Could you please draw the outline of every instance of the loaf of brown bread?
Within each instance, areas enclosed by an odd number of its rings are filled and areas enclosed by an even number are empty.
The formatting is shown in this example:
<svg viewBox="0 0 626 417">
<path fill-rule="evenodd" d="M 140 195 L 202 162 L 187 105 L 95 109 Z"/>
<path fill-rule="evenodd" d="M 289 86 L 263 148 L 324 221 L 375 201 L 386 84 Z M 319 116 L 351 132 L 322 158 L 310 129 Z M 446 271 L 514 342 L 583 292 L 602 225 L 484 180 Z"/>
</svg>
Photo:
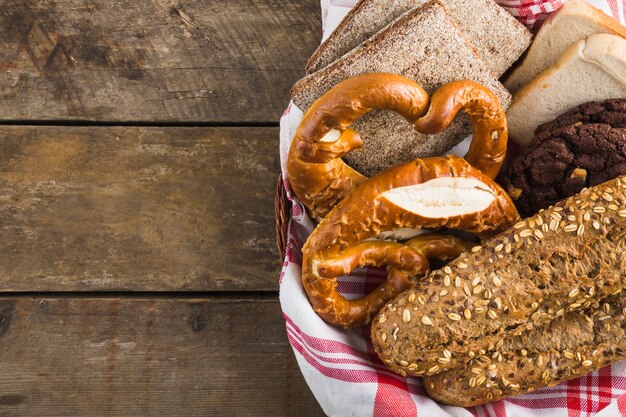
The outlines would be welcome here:
<svg viewBox="0 0 626 417">
<path fill-rule="evenodd" d="M 626 358 L 626 292 L 622 292 L 595 303 L 586 309 L 567 313 L 544 326 L 526 332 L 519 336 L 503 340 L 495 348 L 475 357 L 465 366 L 425 378 L 426 391 L 434 399 L 444 403 L 466 407 L 497 400 L 504 397 L 530 392 L 543 387 L 554 385 L 590 372 L 610 363 Z"/>
<path fill-rule="evenodd" d="M 511 66 L 530 44 L 532 35 L 520 22 L 492 0 L 441 0 L 450 16 L 465 35 L 470 43 L 484 60 L 497 77 L 501 76 Z M 308 61 L 306 69 L 308 74 L 314 72 L 328 65 L 366 40 L 402 14 L 424 4 L 428 0 L 360 0 L 351 10 L 327 39 L 321 44 Z"/>
<path fill-rule="evenodd" d="M 372 324 L 372 341 L 378 355 L 393 370 L 403 375 L 432 375 L 464 365 L 481 352 L 492 350 L 501 339 L 517 336 L 572 311 L 588 308 L 594 303 L 624 288 L 626 265 L 626 176 L 622 177 L 585 190 L 530 218 L 524 220 L 443 268 L 432 273 L 428 279 L 401 294 L 383 308 Z"/>
<path fill-rule="evenodd" d="M 434 0 L 402 16 L 391 25 L 330 65 L 308 76 L 296 83 L 292 89 L 293 102 L 304 111 L 319 97 L 339 82 L 360 74 L 381 72 L 399 74 L 418 82 L 429 94 L 447 82 L 466 79 L 474 81 L 488 88 L 495 93 L 505 110 L 511 102 L 509 94 L 466 40 L 439 1 Z M 345 157 L 346 162 L 363 174 L 370 176 L 388 167 L 420 157 L 437 156 L 443 154 L 463 139 L 471 130 L 467 118 L 461 116 L 443 132 L 431 135 L 417 133 L 408 122 L 396 113 L 383 110 L 374 110 L 361 118 L 353 126 L 364 141 L 364 147 L 353 152 Z"/>
</svg>

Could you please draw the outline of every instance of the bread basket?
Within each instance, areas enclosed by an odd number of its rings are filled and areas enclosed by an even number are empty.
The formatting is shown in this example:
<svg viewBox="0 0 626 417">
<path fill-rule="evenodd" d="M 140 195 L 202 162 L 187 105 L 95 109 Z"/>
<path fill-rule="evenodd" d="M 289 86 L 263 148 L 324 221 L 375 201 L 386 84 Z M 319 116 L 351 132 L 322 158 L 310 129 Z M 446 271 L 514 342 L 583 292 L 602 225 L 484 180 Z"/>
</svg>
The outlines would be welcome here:
<svg viewBox="0 0 626 417">
<path fill-rule="evenodd" d="M 284 185 L 284 181 L 281 174 L 279 175 L 275 191 L 274 207 L 275 211 L 275 224 L 276 242 L 279 259 L 282 262 L 285 257 L 286 247 L 287 243 L 288 221 L 289 217 L 290 203 L 287 198 Z"/>
<path fill-rule="evenodd" d="M 369 328 L 346 331 L 328 325 L 317 316 L 310 306 L 300 282 L 300 248 L 313 227 L 298 201 L 293 198 L 281 174 L 277 181 L 275 192 L 276 245 L 283 267 L 280 277 L 280 300 L 288 338 L 303 376 L 325 413 L 332 416 L 484 416 L 609 416 L 626 415 L 626 361 L 606 367 L 582 377 L 556 386 L 489 404 L 466 409 L 440 405 L 426 395 L 420 378 L 403 378 L 387 369 L 376 356 L 369 341 Z M 530 26 L 560 7 L 561 0 L 497 1 L 521 21 Z M 339 283 L 338 287 L 346 296 L 363 294 L 382 278 L 376 271 L 359 270 Z M 321 0 L 326 33 L 332 29 L 327 25 L 336 24 L 357 0 Z M 302 113 L 291 104 L 281 120 L 281 161 L 283 163 L 292 135 Z M 587 0 L 592 4 L 606 9 L 612 0 Z"/>
</svg>

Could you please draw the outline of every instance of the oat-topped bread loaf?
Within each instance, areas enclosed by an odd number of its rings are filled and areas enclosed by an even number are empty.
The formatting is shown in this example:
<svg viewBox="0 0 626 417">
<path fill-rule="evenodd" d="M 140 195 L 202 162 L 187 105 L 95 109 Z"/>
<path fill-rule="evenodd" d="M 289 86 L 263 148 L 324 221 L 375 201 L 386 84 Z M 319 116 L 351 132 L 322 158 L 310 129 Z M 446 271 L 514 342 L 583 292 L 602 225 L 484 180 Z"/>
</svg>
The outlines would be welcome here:
<svg viewBox="0 0 626 417">
<path fill-rule="evenodd" d="M 372 341 L 378 355 L 393 370 L 403 375 L 431 375 L 464 365 L 482 351 L 491 350 L 501 339 L 516 336 L 543 325 L 568 312 L 582 309 L 624 288 L 623 274 L 626 269 L 626 177 L 622 177 L 583 191 L 534 216 L 519 223 L 457 259 L 394 299 L 381 310 L 372 325 Z"/>
<path fill-rule="evenodd" d="M 506 109 L 510 102 L 510 95 L 468 43 L 448 15 L 443 5 L 438 1 L 432 1 L 406 14 L 349 53 L 325 68 L 300 80 L 292 89 L 293 102 L 303 110 L 307 109 L 315 100 L 339 82 L 356 75 L 379 72 L 395 73 L 415 80 L 430 94 L 443 84 L 457 80 L 468 79 L 483 85 L 493 91 Z M 388 167 L 419 157 L 441 155 L 458 143 L 471 131 L 467 118 L 461 117 L 443 132 L 432 135 L 419 134 L 399 115 L 388 111 L 376 110 L 367 114 L 353 125 L 364 141 L 364 147 L 348 155 L 345 160 L 362 173 L 370 176 Z"/>
<path fill-rule="evenodd" d="M 501 7 L 492 0 L 441 0 L 452 19 L 466 36 L 469 42 L 484 60 L 497 77 L 502 75 L 529 46 L 532 36 L 526 28 Z M 312 73 L 328 65 L 366 40 L 402 14 L 422 5 L 428 0 L 360 0 L 332 33 L 320 46 L 311 57 L 306 67 L 307 73 Z"/>
<path fill-rule="evenodd" d="M 519 336 L 505 339 L 483 354 L 476 355 L 467 365 L 428 377 L 424 381 L 429 396 L 443 403 L 466 407 L 497 400 L 503 397 L 531 392 L 542 387 L 549 386 L 583 375 L 616 361 L 626 358 L 626 292 L 622 292 L 594 303 L 584 310 L 568 312 L 544 326 L 526 332 Z"/>
</svg>

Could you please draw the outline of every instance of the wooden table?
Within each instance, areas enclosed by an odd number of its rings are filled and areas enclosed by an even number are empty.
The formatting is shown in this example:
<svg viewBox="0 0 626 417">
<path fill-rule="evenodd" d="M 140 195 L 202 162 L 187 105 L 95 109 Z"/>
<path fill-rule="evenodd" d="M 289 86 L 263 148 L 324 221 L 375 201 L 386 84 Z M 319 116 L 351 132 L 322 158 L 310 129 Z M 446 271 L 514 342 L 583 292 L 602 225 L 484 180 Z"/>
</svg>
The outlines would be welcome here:
<svg viewBox="0 0 626 417">
<path fill-rule="evenodd" d="M 155 0 L 151 1 L 41 0 L 1 0 L 0 5 L 0 190 L 0 416 L 176 415 L 185 416 L 242 416 L 323 415 L 300 373 L 287 340 L 277 297 L 279 264 L 274 241 L 273 193 L 278 174 L 278 119 L 288 100 L 290 87 L 302 74 L 305 61 L 320 40 L 319 0 Z"/>
</svg>

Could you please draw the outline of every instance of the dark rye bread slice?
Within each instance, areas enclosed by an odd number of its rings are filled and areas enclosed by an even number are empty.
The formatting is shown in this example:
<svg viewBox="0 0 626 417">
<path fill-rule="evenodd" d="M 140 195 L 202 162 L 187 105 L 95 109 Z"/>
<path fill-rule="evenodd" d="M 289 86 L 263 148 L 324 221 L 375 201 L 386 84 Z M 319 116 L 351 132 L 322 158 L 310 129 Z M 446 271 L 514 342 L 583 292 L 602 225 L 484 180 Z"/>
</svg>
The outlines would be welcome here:
<svg viewBox="0 0 626 417">
<path fill-rule="evenodd" d="M 441 0 L 453 21 L 457 24 L 469 42 L 488 65 L 495 75 L 499 77 L 514 63 L 530 44 L 532 35 L 526 28 L 505 10 L 492 0 Z M 344 18 L 328 38 L 321 44 L 308 61 L 306 69 L 307 73 L 312 73 L 328 65 L 363 42 L 404 13 L 423 5 L 428 0 L 360 0 Z"/>
<path fill-rule="evenodd" d="M 383 308 L 372 323 L 372 341 L 378 355 L 393 370 L 404 375 L 431 375 L 464 365 L 483 350 L 492 350 L 501 339 L 515 336 L 542 325 L 567 312 L 582 309 L 624 288 L 626 265 L 626 177 L 623 176 L 579 193 L 538 214 L 519 223 L 452 262 L 448 266 L 434 272 L 414 288 L 404 292 Z"/>
<path fill-rule="evenodd" d="M 465 366 L 427 377 L 424 382 L 428 393 L 434 400 L 453 405 L 467 407 L 497 400 L 504 397 L 518 395 L 575 378 L 622 359 L 626 358 L 626 295 L 623 291 L 590 306 L 584 310 L 567 313 L 542 327 L 528 331 L 519 336 L 505 340 L 495 349 L 475 357 Z"/>
<path fill-rule="evenodd" d="M 425 5 L 402 16 L 391 25 L 327 67 L 300 80 L 292 89 L 293 102 L 304 111 L 320 96 L 341 81 L 360 74 L 382 72 L 399 74 L 415 80 L 430 94 L 444 83 L 462 79 L 472 80 L 489 88 L 497 95 L 505 109 L 509 106 L 511 97 L 467 42 L 460 31 L 452 22 L 440 1 L 431 1 Z M 364 140 L 364 147 L 347 155 L 344 159 L 362 174 L 371 175 L 391 166 L 420 157 L 441 155 L 458 143 L 472 130 L 466 117 L 460 117 L 443 132 L 433 135 L 418 134 L 401 116 L 389 111 L 376 110 L 367 114 L 355 123 L 354 127 Z"/>
</svg>

